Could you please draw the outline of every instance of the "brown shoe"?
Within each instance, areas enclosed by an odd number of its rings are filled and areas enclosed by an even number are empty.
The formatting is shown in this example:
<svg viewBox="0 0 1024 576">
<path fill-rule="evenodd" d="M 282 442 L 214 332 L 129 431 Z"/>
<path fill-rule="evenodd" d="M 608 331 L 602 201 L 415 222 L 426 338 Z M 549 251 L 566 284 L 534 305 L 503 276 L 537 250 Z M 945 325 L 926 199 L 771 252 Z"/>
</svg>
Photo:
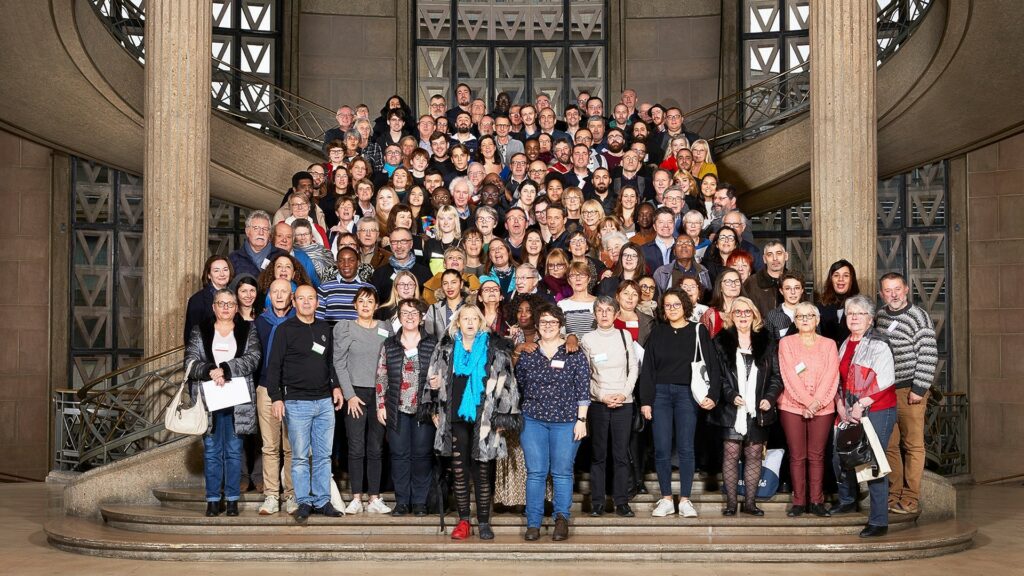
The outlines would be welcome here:
<svg viewBox="0 0 1024 576">
<path fill-rule="evenodd" d="M 535 527 L 531 527 L 526 530 L 524 536 L 524 540 L 529 541 L 537 541 L 540 536 L 540 529 Z"/>
<path fill-rule="evenodd" d="M 556 518 L 553 532 L 552 533 L 552 541 L 563 541 L 567 540 L 569 536 L 568 529 L 568 520 L 563 515 L 559 514 Z"/>
</svg>

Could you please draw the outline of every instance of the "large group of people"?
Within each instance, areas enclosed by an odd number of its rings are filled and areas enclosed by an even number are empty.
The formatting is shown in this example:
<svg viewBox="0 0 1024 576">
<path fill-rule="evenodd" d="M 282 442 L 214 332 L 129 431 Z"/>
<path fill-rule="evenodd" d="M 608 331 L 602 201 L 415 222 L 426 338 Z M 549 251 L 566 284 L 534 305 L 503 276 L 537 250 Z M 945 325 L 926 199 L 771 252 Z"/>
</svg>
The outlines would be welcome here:
<svg viewBox="0 0 1024 576">
<path fill-rule="evenodd" d="M 242 247 L 207 260 L 200 290 L 188 301 L 184 335 L 193 396 L 202 395 L 202 381 L 222 386 L 244 379 L 251 401 L 209 413 L 211 426 L 204 437 L 207 515 L 237 515 L 244 472 L 262 476 L 262 516 L 286 512 L 304 524 L 310 515 L 379 514 L 426 516 L 432 507 L 444 514 L 451 495 L 458 518 L 451 537 L 492 539 L 491 512 L 497 506 L 522 509 L 526 541 L 539 540 L 546 512 L 553 518 L 552 540 L 569 539 L 576 473 L 589 471 L 588 514 L 632 517 L 631 498 L 648 491 L 643 478 L 652 464 L 661 498 L 653 505 L 653 517 L 699 515 L 691 497 L 695 477 L 722 474 L 723 515 L 765 515 L 756 500 L 765 449 L 784 446 L 789 461 L 782 473 L 793 488 L 788 516 L 844 514 L 858 509 L 856 475 L 833 454 L 834 485 L 825 470 L 835 426 L 870 420 L 893 473 L 869 481 L 870 513 L 862 537 L 885 534 L 889 513 L 916 514 L 924 463 L 924 412 L 937 364 L 934 328 L 927 313 L 910 302 L 907 280 L 894 272 L 880 278 L 881 309 L 858 285 L 854 263 L 838 260 L 810 301 L 802 275 L 789 270 L 786 246 L 777 240 L 756 244 L 733 185 L 719 179 L 709 143 L 685 129 L 680 109 L 642 102 L 628 89 L 613 106 L 586 92 L 559 112 L 546 94 L 519 105 L 501 93 L 491 108 L 460 83 L 451 109 L 440 94 L 429 99 L 429 111 L 416 117 L 401 96 L 391 96 L 374 120 L 365 105 L 338 108 L 338 126 L 325 133 L 324 160 L 296 172 L 279 208 L 248 213 Z M 346 471 L 351 494 L 347 505 L 333 483 Z M 257 434 L 261 449 L 246 451 L 244 439 Z"/>
</svg>

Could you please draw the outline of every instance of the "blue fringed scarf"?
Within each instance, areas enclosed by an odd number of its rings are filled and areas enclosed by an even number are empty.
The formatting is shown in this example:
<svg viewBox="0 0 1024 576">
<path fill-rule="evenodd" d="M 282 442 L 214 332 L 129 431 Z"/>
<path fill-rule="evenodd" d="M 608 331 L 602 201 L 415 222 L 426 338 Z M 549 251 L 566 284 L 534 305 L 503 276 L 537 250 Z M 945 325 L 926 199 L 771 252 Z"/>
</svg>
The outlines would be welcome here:
<svg viewBox="0 0 1024 576">
<path fill-rule="evenodd" d="M 463 337 L 461 331 L 457 331 L 455 337 L 453 371 L 455 375 L 467 376 L 467 386 L 458 409 L 458 416 L 471 423 L 476 420 L 477 412 L 484 390 L 484 381 L 486 374 L 486 360 L 488 341 L 488 334 L 484 332 L 478 333 L 474 339 L 470 352 L 466 351 L 463 345 Z"/>
</svg>

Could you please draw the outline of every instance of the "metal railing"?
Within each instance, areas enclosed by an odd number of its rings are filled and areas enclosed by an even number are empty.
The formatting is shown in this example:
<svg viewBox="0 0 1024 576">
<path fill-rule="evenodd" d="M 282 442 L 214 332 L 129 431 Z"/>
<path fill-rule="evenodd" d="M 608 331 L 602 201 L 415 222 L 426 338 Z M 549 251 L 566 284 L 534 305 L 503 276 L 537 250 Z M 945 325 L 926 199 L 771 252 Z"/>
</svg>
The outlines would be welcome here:
<svg viewBox="0 0 1024 576">
<path fill-rule="evenodd" d="M 242 70 L 211 56 L 211 88 L 212 108 L 253 129 L 277 139 L 293 144 L 320 155 L 325 131 L 336 126 L 334 111 L 278 87 L 270 80 Z M 145 13 L 140 0 L 89 0 L 100 19 L 115 38 L 135 59 L 144 64 L 145 58 L 144 24 Z"/>
<path fill-rule="evenodd" d="M 720 152 L 762 135 L 808 111 L 810 104 L 810 57 L 805 63 L 686 114 L 686 128 L 707 139 L 716 152 Z M 899 50 L 907 40 L 932 4 L 932 0 L 893 0 L 877 14 L 877 60 L 879 67 Z"/>
<path fill-rule="evenodd" d="M 937 473 L 946 476 L 962 474 L 969 472 L 968 448 L 969 444 L 969 405 L 966 393 L 960 392 L 951 392 L 937 394 L 933 391 L 926 414 L 925 431 L 926 466 Z"/>
<path fill-rule="evenodd" d="M 78 390 L 62 389 L 54 392 L 55 449 L 53 470 L 83 471 L 131 456 L 146 449 L 161 445 L 177 437 L 165 432 L 162 415 L 183 378 L 183 345 L 96 378 Z"/>
</svg>

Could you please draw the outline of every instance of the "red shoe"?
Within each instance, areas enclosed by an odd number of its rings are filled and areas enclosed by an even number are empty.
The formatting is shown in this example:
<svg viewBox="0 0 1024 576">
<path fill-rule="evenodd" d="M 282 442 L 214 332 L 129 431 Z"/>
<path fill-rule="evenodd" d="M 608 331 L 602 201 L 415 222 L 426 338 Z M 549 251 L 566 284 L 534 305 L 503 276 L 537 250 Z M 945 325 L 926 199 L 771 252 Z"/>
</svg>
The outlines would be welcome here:
<svg viewBox="0 0 1024 576">
<path fill-rule="evenodd" d="M 468 538 L 471 534 L 472 530 L 470 522 L 467 520 L 460 520 L 451 533 L 451 538 L 454 540 L 463 540 Z"/>
</svg>

